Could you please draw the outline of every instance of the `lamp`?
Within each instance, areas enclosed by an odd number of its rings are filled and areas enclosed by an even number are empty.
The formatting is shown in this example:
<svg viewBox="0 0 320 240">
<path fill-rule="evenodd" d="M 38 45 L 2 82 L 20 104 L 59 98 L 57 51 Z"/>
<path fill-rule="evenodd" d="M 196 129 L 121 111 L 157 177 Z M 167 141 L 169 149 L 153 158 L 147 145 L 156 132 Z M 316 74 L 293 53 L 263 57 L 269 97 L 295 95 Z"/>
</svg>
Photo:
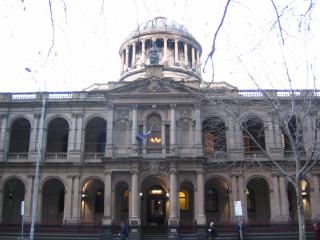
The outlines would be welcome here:
<svg viewBox="0 0 320 240">
<path fill-rule="evenodd" d="M 150 139 L 151 143 L 157 144 L 155 143 L 160 143 L 161 142 L 161 138 L 155 137 L 153 137 Z"/>
</svg>

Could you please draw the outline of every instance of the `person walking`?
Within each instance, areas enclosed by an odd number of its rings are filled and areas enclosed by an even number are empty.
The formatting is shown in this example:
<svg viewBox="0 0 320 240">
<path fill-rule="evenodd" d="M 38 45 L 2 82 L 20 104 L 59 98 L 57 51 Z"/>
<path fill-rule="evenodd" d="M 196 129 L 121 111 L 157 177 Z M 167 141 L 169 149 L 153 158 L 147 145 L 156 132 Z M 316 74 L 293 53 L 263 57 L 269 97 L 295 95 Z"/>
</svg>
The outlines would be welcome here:
<svg viewBox="0 0 320 240">
<path fill-rule="evenodd" d="M 237 225 L 237 230 L 238 240 L 244 240 L 244 221 L 242 220 L 241 219 Z"/>
<path fill-rule="evenodd" d="M 123 240 L 127 239 L 128 235 L 128 229 L 126 224 L 123 220 L 123 222 L 121 222 L 120 229 L 120 239 Z"/>
<path fill-rule="evenodd" d="M 209 235 L 209 239 L 211 240 L 215 240 L 213 239 L 218 235 L 216 229 L 214 225 L 214 224 L 213 220 L 212 222 L 210 222 L 208 231 Z"/>
</svg>

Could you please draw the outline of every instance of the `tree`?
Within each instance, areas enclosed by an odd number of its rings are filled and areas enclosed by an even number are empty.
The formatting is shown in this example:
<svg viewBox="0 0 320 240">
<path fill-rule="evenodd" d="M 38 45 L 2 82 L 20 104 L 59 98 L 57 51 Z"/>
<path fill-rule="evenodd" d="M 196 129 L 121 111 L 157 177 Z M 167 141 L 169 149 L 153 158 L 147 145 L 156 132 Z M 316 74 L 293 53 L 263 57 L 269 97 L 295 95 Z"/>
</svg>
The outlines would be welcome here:
<svg viewBox="0 0 320 240">
<path fill-rule="evenodd" d="M 219 41 L 218 35 L 223 31 L 227 31 L 223 26 L 232 2 L 227 0 L 220 23 L 215 33 L 211 51 L 206 59 L 205 66 L 211 61 L 212 71 L 212 81 L 204 91 L 204 98 L 209 106 L 219 106 L 235 119 L 239 119 L 239 124 L 243 138 L 243 146 L 244 156 L 243 161 L 233 162 L 230 158 L 223 162 L 215 163 L 229 167 L 236 166 L 266 168 L 285 176 L 295 189 L 298 212 L 299 236 L 300 240 L 306 239 L 305 228 L 305 217 L 302 202 L 302 194 L 304 190 L 302 184 L 304 179 L 318 164 L 320 160 L 320 149 L 319 132 L 320 124 L 319 119 L 320 93 L 317 89 L 317 75 L 314 67 L 316 63 L 312 54 L 305 56 L 303 66 L 299 66 L 299 72 L 295 71 L 297 67 L 292 63 L 294 59 L 289 53 L 295 51 L 298 46 L 310 51 L 308 41 L 312 36 L 312 12 L 315 6 L 315 2 L 307 0 L 306 5 L 298 5 L 298 1 L 287 2 L 282 5 L 277 5 L 273 0 L 269 1 L 276 15 L 271 25 L 267 24 L 271 32 L 275 31 L 278 42 L 279 55 L 269 57 L 275 62 L 281 66 L 282 76 L 276 76 L 286 83 L 287 90 L 267 90 L 263 88 L 260 79 L 261 73 L 255 72 L 253 68 L 249 71 L 242 55 L 236 56 L 246 75 L 255 85 L 257 89 L 253 91 L 243 91 L 214 88 L 216 68 L 213 60 Z M 266 130 L 271 128 L 282 142 L 282 149 L 270 149 L 265 146 L 272 144 L 266 141 Z M 258 106 L 271 117 L 267 121 L 257 118 L 254 114 L 244 117 L 240 112 L 246 108 L 257 108 Z M 303 76 L 306 83 L 311 80 L 312 84 L 305 90 L 294 89 L 293 82 Z M 253 157 L 256 155 L 262 156 L 268 160 L 262 162 L 260 158 Z M 266 65 L 268 61 L 265 54 L 262 58 Z M 253 47 L 252 51 L 259 52 L 259 48 Z M 293 28 L 289 25 L 288 20 L 292 22 Z M 256 44 L 261 45 L 264 40 Z"/>
</svg>

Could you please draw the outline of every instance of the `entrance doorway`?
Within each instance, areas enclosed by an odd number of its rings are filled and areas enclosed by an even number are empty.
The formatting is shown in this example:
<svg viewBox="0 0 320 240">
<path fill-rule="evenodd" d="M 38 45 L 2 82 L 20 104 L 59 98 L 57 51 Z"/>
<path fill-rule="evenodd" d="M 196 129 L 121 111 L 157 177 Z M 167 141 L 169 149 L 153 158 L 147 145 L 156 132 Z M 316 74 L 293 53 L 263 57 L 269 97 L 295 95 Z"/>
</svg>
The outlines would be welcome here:
<svg viewBox="0 0 320 240">
<path fill-rule="evenodd" d="M 163 226 L 165 222 L 166 216 L 166 205 L 167 199 L 166 194 L 162 187 L 158 186 L 154 186 L 150 188 L 149 188 L 147 196 L 147 217 L 148 225 L 151 226 Z"/>
</svg>

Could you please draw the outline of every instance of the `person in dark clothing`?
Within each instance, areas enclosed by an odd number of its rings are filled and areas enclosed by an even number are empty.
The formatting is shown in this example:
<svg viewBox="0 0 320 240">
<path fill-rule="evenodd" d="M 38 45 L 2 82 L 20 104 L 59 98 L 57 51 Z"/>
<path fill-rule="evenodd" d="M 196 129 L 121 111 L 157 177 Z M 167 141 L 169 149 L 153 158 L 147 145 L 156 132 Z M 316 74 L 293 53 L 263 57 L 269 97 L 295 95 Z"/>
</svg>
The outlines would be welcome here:
<svg viewBox="0 0 320 240">
<path fill-rule="evenodd" d="M 215 230 L 214 222 L 210 222 L 208 231 L 209 235 L 209 237 L 211 240 L 215 239 L 213 238 L 217 236 L 216 228 Z"/>
<path fill-rule="evenodd" d="M 125 240 L 128 236 L 128 230 L 127 226 L 125 222 L 122 222 L 120 226 L 120 238 L 121 240 Z"/>
<path fill-rule="evenodd" d="M 238 240 L 244 240 L 244 222 L 245 221 L 241 220 L 240 221 L 237 225 L 237 230 Z"/>
</svg>

